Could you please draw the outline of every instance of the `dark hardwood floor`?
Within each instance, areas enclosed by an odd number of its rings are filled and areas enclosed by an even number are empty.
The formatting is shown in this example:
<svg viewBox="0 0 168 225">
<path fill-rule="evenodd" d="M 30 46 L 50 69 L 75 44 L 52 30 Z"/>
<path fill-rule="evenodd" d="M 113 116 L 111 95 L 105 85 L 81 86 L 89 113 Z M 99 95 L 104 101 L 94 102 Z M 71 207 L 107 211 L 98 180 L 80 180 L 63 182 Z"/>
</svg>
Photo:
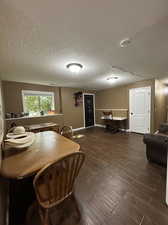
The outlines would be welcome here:
<svg viewBox="0 0 168 225">
<path fill-rule="evenodd" d="M 85 164 L 82 169 L 76 183 L 75 192 L 75 198 L 70 199 L 58 207 L 53 213 L 51 217 L 52 224 L 67 225 L 168 225 L 168 208 L 165 203 L 165 192 L 166 170 L 158 165 L 147 163 L 145 152 L 145 146 L 142 140 L 143 136 L 136 134 L 125 134 L 121 133 L 113 134 L 107 132 L 102 128 L 91 128 L 78 133 L 86 135 L 83 137 L 75 140 L 81 145 L 81 150 L 85 152 L 86 156 Z M 35 216 L 30 217 L 35 219 Z"/>
</svg>

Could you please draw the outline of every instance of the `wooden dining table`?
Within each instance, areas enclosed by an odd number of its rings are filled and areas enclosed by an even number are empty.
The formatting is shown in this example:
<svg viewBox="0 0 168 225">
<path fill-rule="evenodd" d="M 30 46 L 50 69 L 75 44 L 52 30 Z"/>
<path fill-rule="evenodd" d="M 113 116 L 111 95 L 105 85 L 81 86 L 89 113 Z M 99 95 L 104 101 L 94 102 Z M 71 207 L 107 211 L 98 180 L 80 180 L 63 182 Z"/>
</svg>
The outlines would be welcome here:
<svg viewBox="0 0 168 225">
<path fill-rule="evenodd" d="M 46 132 L 36 133 L 35 136 L 35 140 L 33 144 L 29 147 L 26 149 L 20 150 L 9 148 L 4 151 L 4 157 L 2 161 L 1 174 L 4 177 L 12 179 L 22 179 L 35 173 L 48 164 L 62 157 L 74 152 L 79 151 L 80 147 L 79 144 L 76 143 L 68 139 L 53 131 L 44 131 Z"/>
<path fill-rule="evenodd" d="M 8 180 L 10 185 L 10 189 L 9 194 L 10 198 L 9 217 L 9 224 L 18 225 L 22 222 L 20 220 L 26 212 L 27 208 L 26 204 L 30 204 L 31 197 L 34 195 L 33 184 L 32 186 L 34 176 L 38 171 L 48 164 L 54 162 L 62 157 L 75 152 L 79 151 L 80 147 L 78 144 L 69 139 L 68 139 L 53 131 L 44 131 L 46 132 L 36 133 L 34 143 L 29 147 L 25 149 L 19 150 L 8 148 L 4 150 L 4 154 L 2 161 L 2 166 L 0 172 L 1 176 Z M 19 212 L 18 217 L 17 215 L 16 208 Z"/>
</svg>

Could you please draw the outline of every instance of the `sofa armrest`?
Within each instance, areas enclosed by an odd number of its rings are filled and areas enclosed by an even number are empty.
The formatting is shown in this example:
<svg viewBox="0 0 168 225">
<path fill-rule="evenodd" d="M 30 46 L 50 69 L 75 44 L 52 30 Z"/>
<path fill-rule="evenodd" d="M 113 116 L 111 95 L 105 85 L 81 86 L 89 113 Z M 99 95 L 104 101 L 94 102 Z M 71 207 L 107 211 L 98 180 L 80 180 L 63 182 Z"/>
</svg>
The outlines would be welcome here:
<svg viewBox="0 0 168 225">
<path fill-rule="evenodd" d="M 146 145 L 146 154 L 148 161 L 150 161 L 161 165 L 166 166 L 167 162 L 167 156 L 168 140 L 168 136 L 164 135 L 156 134 L 158 135 L 152 134 L 145 134 L 143 140 Z"/>
<path fill-rule="evenodd" d="M 149 144 L 161 146 L 167 147 L 168 141 L 168 136 L 163 135 L 159 134 L 145 134 L 143 140 L 145 144 Z"/>
<path fill-rule="evenodd" d="M 159 133 L 168 133 L 168 123 L 162 123 L 159 128 Z"/>
</svg>

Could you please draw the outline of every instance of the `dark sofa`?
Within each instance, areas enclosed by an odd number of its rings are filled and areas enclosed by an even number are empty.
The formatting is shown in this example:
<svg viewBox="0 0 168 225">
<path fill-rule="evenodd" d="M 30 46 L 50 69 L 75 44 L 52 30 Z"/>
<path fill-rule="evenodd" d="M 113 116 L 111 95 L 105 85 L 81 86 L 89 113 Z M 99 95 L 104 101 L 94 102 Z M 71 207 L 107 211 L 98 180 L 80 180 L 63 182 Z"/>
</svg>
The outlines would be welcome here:
<svg viewBox="0 0 168 225">
<path fill-rule="evenodd" d="M 156 163 L 160 165 L 165 166 L 167 165 L 167 157 L 168 139 L 168 123 L 164 123 L 162 124 L 161 124 L 159 129 L 156 133 L 152 134 L 145 134 L 143 140 L 146 145 L 146 154 L 148 161 Z"/>
</svg>

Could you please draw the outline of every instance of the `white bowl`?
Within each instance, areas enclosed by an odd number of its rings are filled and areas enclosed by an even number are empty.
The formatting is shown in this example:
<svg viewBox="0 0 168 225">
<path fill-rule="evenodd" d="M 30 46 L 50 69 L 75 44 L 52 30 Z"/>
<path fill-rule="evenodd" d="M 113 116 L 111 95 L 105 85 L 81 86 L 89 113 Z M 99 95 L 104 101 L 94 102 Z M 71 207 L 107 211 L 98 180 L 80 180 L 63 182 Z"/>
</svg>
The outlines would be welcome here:
<svg viewBox="0 0 168 225">
<path fill-rule="evenodd" d="M 8 145 L 10 147 L 20 149 L 28 147 L 33 144 L 33 143 L 35 139 L 35 134 L 31 132 L 27 132 L 27 136 L 23 138 L 10 138 L 5 140 L 6 145 Z"/>
<path fill-rule="evenodd" d="M 25 132 L 25 128 L 22 126 L 16 126 L 18 127 L 14 128 L 13 133 L 14 135 L 18 135 L 26 133 Z"/>
</svg>

